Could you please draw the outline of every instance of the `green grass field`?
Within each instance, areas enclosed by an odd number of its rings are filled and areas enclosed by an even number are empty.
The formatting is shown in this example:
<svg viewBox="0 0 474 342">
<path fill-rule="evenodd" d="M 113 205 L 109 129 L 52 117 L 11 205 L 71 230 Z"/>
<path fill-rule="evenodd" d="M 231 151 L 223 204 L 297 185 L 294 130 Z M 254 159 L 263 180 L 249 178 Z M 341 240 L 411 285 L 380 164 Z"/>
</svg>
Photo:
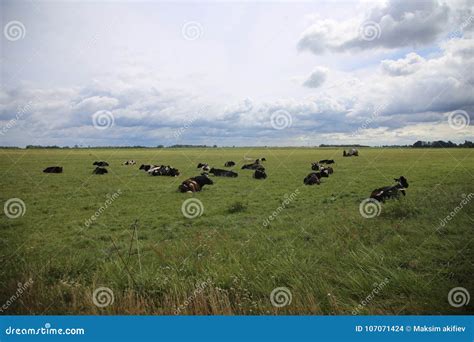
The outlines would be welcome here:
<svg viewBox="0 0 474 342">
<path fill-rule="evenodd" d="M 473 303 L 457 308 L 448 303 L 448 293 L 454 287 L 464 287 L 474 296 L 473 201 L 466 201 L 474 191 L 474 151 L 467 149 L 360 149 L 360 157 L 342 158 L 342 149 L 215 149 L 62 150 L 1 150 L 1 204 L 12 198 L 20 198 L 27 208 L 22 217 L 10 218 L 3 213 L 0 222 L 0 306 L 5 303 L 2 314 L 362 314 L 465 314 L 473 311 Z M 176 189 L 182 180 L 199 174 L 196 164 L 202 161 L 221 168 L 227 160 L 237 161 L 238 179 L 214 177 L 214 184 L 195 194 L 180 194 Z M 380 216 L 365 218 L 359 213 L 359 204 L 374 188 L 394 184 L 393 177 L 406 176 L 410 184 L 406 197 L 383 204 Z M 302 180 L 311 171 L 310 162 L 325 158 L 336 160 L 335 172 L 319 186 L 304 186 Z M 152 177 L 137 169 L 141 163 L 168 164 L 181 170 L 181 177 Z M 245 158 L 266 157 L 267 180 L 254 180 L 250 170 L 239 170 Z M 184 201 L 190 198 L 200 199 L 204 209 L 200 218 L 185 218 L 181 210 Z M 114 303 L 102 308 L 94 304 L 93 293 L 100 286 L 113 290 Z M 281 307 L 272 305 L 271 292 L 278 287 L 286 287 L 292 297 Z M 108 175 L 92 175 L 94 160 L 107 160 L 110 164 Z M 65 168 L 64 174 L 43 174 L 42 168 L 59 164 Z M 453 218 L 441 228 L 440 221 L 461 205 Z M 34 282 L 17 297 L 18 283 L 26 284 L 30 278 Z M 136 159 L 138 166 L 121 166 L 126 159 Z M 97 212 L 99 217 L 90 225 L 84 223 Z M 274 219 L 266 221 L 274 213 Z"/>
</svg>

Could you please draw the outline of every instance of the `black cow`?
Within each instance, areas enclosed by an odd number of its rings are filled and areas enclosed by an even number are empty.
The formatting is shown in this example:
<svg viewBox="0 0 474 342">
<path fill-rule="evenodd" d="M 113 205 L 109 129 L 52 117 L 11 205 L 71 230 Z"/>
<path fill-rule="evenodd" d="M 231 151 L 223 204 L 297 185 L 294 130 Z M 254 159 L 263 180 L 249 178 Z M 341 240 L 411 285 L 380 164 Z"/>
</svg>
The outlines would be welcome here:
<svg viewBox="0 0 474 342">
<path fill-rule="evenodd" d="M 238 174 L 235 172 L 227 170 L 212 168 L 211 168 L 209 172 L 215 176 L 230 177 L 238 177 Z"/>
<path fill-rule="evenodd" d="M 320 160 L 319 163 L 322 164 L 333 164 L 336 162 L 333 160 L 323 159 L 325 160 Z"/>
<path fill-rule="evenodd" d="M 201 191 L 202 188 L 206 185 L 210 185 L 214 184 L 212 180 L 211 180 L 206 173 L 202 175 L 191 178 L 188 179 L 182 182 L 182 183 L 178 188 L 179 191 L 184 193 L 185 192 L 196 192 Z"/>
<path fill-rule="evenodd" d="M 108 170 L 106 168 L 100 167 L 96 167 L 96 169 L 94 169 L 93 174 L 97 174 L 100 175 L 108 173 Z"/>
<path fill-rule="evenodd" d="M 312 165 L 311 168 L 311 169 L 315 171 L 319 171 L 321 167 L 321 166 L 318 162 L 314 162 L 310 165 Z"/>
<path fill-rule="evenodd" d="M 233 161 L 227 161 L 224 166 L 227 167 L 231 167 L 236 165 L 237 164 Z"/>
<path fill-rule="evenodd" d="M 241 167 L 241 169 L 248 169 L 255 170 L 263 168 L 264 167 L 260 164 L 260 160 L 258 158 L 254 163 L 250 164 L 246 164 Z"/>
<path fill-rule="evenodd" d="M 262 158 L 259 160 L 263 161 L 266 161 L 266 158 Z"/>
<path fill-rule="evenodd" d="M 322 172 L 327 172 L 328 175 L 331 174 L 335 173 L 334 172 L 333 168 L 331 167 L 323 167 L 319 170 Z"/>
<path fill-rule="evenodd" d="M 313 172 L 309 174 L 304 178 L 304 184 L 307 185 L 312 185 L 316 184 L 319 185 L 321 184 L 320 177 L 317 175 L 320 173 Z"/>
<path fill-rule="evenodd" d="M 385 202 L 386 199 L 394 198 L 398 198 L 401 192 L 405 197 L 406 193 L 406 189 L 409 185 L 407 179 L 403 176 L 401 176 L 397 179 L 393 179 L 398 183 L 394 184 L 396 185 L 383 187 L 373 190 L 369 198 L 375 199 L 380 202 Z"/>
<path fill-rule="evenodd" d="M 63 167 L 55 166 L 51 166 L 53 167 L 48 167 L 43 170 L 44 173 L 62 173 L 63 171 Z"/>
<path fill-rule="evenodd" d="M 253 178 L 258 179 L 266 179 L 267 177 L 267 175 L 264 168 L 259 168 L 257 169 L 256 169 L 253 175 Z"/>
<path fill-rule="evenodd" d="M 135 165 L 136 163 L 136 161 L 132 160 L 128 160 L 126 161 L 121 165 Z"/>
<path fill-rule="evenodd" d="M 103 161 L 96 161 L 92 164 L 95 166 L 102 167 L 109 166 L 109 164 L 107 162 Z"/>
</svg>

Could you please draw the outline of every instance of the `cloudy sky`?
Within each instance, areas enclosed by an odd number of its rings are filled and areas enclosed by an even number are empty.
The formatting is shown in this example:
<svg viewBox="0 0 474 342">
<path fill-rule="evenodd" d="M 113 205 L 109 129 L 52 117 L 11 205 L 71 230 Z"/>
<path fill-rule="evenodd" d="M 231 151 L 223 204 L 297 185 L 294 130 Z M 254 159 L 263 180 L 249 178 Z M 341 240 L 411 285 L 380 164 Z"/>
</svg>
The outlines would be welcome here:
<svg viewBox="0 0 474 342">
<path fill-rule="evenodd" d="M 312 146 L 323 143 L 380 145 L 412 143 L 417 140 L 449 139 L 456 142 L 474 139 L 474 2 L 470 0 L 434 0 L 263 2 L 237 2 L 87 1 L 83 2 L 1 1 L 1 25 L 0 145 L 54 144 L 59 145 L 144 145 L 148 146 L 180 144 Z"/>
</svg>

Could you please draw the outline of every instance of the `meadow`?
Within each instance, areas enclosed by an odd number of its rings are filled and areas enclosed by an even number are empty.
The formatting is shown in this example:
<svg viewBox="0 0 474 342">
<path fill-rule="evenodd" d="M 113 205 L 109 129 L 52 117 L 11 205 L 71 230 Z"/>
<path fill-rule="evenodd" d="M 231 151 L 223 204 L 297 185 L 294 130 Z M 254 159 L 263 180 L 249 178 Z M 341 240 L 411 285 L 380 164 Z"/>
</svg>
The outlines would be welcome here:
<svg viewBox="0 0 474 342">
<path fill-rule="evenodd" d="M 474 294 L 473 233 L 474 203 L 470 199 L 474 190 L 474 151 L 470 149 L 360 149 L 360 157 L 342 158 L 342 149 L 306 148 L 212 148 L 208 149 L 128 149 L 0 150 L 0 198 L 2 205 L 12 198 L 20 198 L 26 206 L 18 218 L 10 218 L 3 211 L 0 220 L 0 314 L 276 314 L 330 314 L 473 314 L 473 300 L 467 305 L 455 307 L 448 302 L 448 294 L 454 287 L 462 287 Z M 176 188 L 184 180 L 201 172 L 195 167 L 200 161 L 221 168 L 228 159 L 237 162 L 238 178 L 213 177 L 214 183 L 198 194 L 179 193 Z M 394 184 L 393 178 L 403 175 L 408 179 L 407 196 L 384 203 L 378 216 L 366 218 L 359 211 L 360 203 L 377 187 Z M 334 173 L 320 185 L 304 186 L 303 179 L 311 170 L 311 161 L 335 158 Z M 143 163 L 172 165 L 182 171 L 179 177 L 152 177 L 137 168 Z M 266 157 L 267 180 L 254 180 L 250 170 L 239 170 L 245 159 Z M 184 217 L 182 203 L 191 197 L 203 203 L 201 215 L 194 218 Z M 92 175 L 92 162 L 105 159 L 110 165 L 107 175 Z M 63 174 L 43 174 L 43 168 L 56 165 L 64 166 Z M 120 165 L 127 159 L 137 160 L 137 166 Z M 108 288 L 104 298 L 96 298 L 101 288 Z M 285 288 L 278 299 L 271 295 L 280 288 Z M 454 211 L 451 219 L 444 219 Z"/>
</svg>

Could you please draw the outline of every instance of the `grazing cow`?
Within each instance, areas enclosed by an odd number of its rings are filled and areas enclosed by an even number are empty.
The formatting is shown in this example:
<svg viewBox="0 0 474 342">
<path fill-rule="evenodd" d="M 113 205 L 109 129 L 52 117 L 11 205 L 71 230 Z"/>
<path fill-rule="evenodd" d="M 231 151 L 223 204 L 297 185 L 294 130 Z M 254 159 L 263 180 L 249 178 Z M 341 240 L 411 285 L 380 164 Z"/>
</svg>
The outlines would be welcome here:
<svg viewBox="0 0 474 342">
<path fill-rule="evenodd" d="M 343 153 L 344 158 L 345 157 L 358 156 L 358 150 L 353 148 L 354 149 L 352 149 L 348 152 L 347 153 L 344 149 Z"/>
<path fill-rule="evenodd" d="M 151 176 L 168 176 L 175 177 L 179 176 L 180 173 L 178 169 L 168 166 L 163 165 L 151 168 L 147 171 Z"/>
<path fill-rule="evenodd" d="M 320 160 L 319 163 L 322 164 L 333 164 L 336 162 L 333 160 L 323 159 L 325 160 Z"/>
<path fill-rule="evenodd" d="M 214 184 L 212 180 L 211 180 L 206 173 L 202 175 L 191 178 L 188 179 L 182 182 L 182 183 L 178 188 L 179 191 L 183 193 L 186 192 L 196 192 L 201 191 L 201 190 L 204 186 L 205 185 L 210 185 Z"/>
<path fill-rule="evenodd" d="M 212 168 L 211 168 L 209 172 L 215 176 L 230 177 L 238 177 L 238 174 L 235 172 L 227 170 Z"/>
<path fill-rule="evenodd" d="M 253 175 L 253 178 L 258 179 L 266 179 L 267 177 L 267 175 L 264 168 L 259 168 L 257 169 L 256 169 Z"/>
<path fill-rule="evenodd" d="M 380 202 L 385 202 L 386 199 L 394 198 L 398 198 L 401 192 L 405 197 L 406 193 L 406 189 L 409 185 L 407 180 L 404 176 L 400 176 L 398 179 L 394 179 L 397 183 L 392 186 L 388 186 L 376 189 L 371 192 L 370 198 L 375 199 Z"/>
<path fill-rule="evenodd" d="M 314 162 L 310 165 L 312 165 L 311 168 L 311 169 L 315 171 L 319 171 L 321 169 L 321 165 L 317 162 Z"/>
<path fill-rule="evenodd" d="M 106 168 L 100 167 L 96 167 L 96 169 L 94 169 L 93 174 L 97 174 L 100 175 L 108 173 L 108 170 Z"/>
<path fill-rule="evenodd" d="M 236 163 L 232 161 L 227 161 L 224 166 L 227 167 L 231 167 L 236 165 Z"/>
<path fill-rule="evenodd" d="M 135 165 L 136 163 L 136 161 L 132 160 L 128 160 L 126 161 L 121 165 Z"/>
<path fill-rule="evenodd" d="M 63 167 L 55 166 L 51 166 L 53 167 L 48 167 L 43 170 L 44 173 L 62 173 L 63 171 Z"/>
<path fill-rule="evenodd" d="M 95 166 L 102 167 L 109 166 L 109 164 L 107 162 L 103 161 L 96 161 L 92 164 Z"/>
<path fill-rule="evenodd" d="M 260 164 L 260 160 L 258 158 L 254 163 L 250 164 L 246 164 L 241 167 L 241 169 L 248 169 L 255 170 L 263 168 L 264 167 Z"/>
<path fill-rule="evenodd" d="M 321 184 L 320 177 L 317 175 L 320 173 L 313 172 L 307 175 L 304 179 L 304 184 L 307 185 L 312 185 L 316 184 L 319 185 Z"/>
</svg>

